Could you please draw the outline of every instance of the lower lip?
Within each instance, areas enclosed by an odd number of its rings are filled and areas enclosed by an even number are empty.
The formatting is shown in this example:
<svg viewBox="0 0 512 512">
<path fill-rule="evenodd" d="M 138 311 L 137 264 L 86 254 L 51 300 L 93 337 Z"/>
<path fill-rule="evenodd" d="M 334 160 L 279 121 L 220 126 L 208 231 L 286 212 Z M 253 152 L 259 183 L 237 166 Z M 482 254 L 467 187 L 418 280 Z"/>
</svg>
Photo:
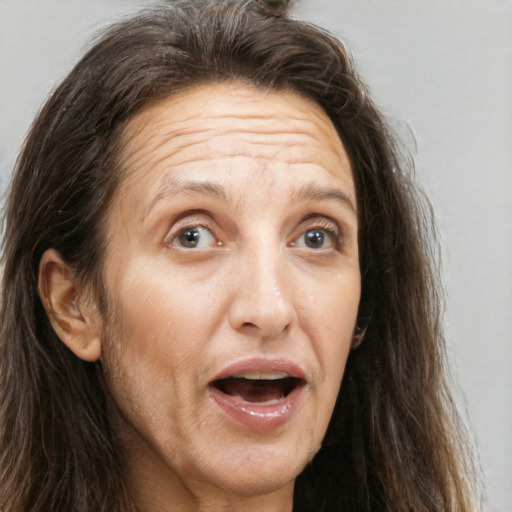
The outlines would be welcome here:
<svg viewBox="0 0 512 512">
<path fill-rule="evenodd" d="M 263 404 L 248 402 L 238 397 L 227 395 L 211 385 L 209 389 L 210 395 L 225 413 L 239 423 L 252 430 L 262 432 L 269 432 L 281 426 L 291 419 L 298 409 L 302 401 L 302 397 L 304 390 L 304 384 L 292 390 L 286 397 L 273 404 Z"/>
</svg>

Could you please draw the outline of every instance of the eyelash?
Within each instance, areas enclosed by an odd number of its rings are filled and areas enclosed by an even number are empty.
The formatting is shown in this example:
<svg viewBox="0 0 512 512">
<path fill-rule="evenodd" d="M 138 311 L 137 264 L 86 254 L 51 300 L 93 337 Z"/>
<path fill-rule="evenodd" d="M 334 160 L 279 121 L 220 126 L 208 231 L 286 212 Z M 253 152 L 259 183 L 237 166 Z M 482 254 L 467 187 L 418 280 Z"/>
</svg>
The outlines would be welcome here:
<svg viewBox="0 0 512 512">
<path fill-rule="evenodd" d="M 299 236 L 302 236 L 309 231 L 320 230 L 326 232 L 328 236 L 332 239 L 333 245 L 335 250 L 340 250 L 342 243 L 342 234 L 337 226 L 333 222 L 324 219 L 320 219 L 315 222 L 301 231 Z M 297 237 L 293 240 L 296 240 L 300 237 Z"/>
<path fill-rule="evenodd" d="M 223 244 L 217 240 L 213 227 L 206 222 L 191 222 L 181 227 L 173 230 L 165 243 L 169 246 L 171 246 L 178 243 L 179 237 L 183 235 L 187 230 L 204 229 L 210 232 L 212 237 L 217 241 L 217 245 L 220 246 Z"/>
<path fill-rule="evenodd" d="M 299 235 L 294 238 L 291 246 L 296 246 L 296 240 L 305 235 L 307 232 L 317 230 L 325 232 L 332 241 L 334 250 L 340 250 L 342 243 L 342 234 L 337 226 L 331 221 L 324 219 L 318 219 L 310 225 L 300 229 Z M 194 222 L 192 221 L 183 226 L 173 230 L 165 243 L 169 246 L 176 244 L 179 244 L 178 239 L 184 233 L 188 230 L 200 229 L 204 229 L 208 230 L 213 238 L 217 240 L 217 245 L 221 246 L 222 244 L 215 235 L 215 231 L 213 227 L 210 223 L 202 221 L 200 222 Z"/>
</svg>

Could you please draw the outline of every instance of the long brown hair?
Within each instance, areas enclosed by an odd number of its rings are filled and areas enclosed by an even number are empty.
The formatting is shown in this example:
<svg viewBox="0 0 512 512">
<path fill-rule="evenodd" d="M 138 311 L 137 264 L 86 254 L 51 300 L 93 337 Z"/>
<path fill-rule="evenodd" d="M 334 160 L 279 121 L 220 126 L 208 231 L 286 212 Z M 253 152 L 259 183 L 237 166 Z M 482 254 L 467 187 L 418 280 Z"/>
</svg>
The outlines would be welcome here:
<svg viewBox="0 0 512 512">
<path fill-rule="evenodd" d="M 343 45 L 333 36 L 310 24 L 292 19 L 276 8 L 288 2 L 266 2 L 263 7 L 251 0 L 176 0 L 138 14 L 107 29 L 48 100 L 33 125 L 17 163 L 5 209 L 0 344 L 0 510 L 4 512 L 77 511 L 124 512 L 134 509 L 121 477 L 119 448 L 106 416 L 100 364 L 86 363 L 71 353 L 53 332 L 37 292 L 38 263 L 45 249 L 55 247 L 84 283 L 88 281 L 101 301 L 105 218 L 121 177 L 116 159 L 122 154 L 123 129 L 129 119 L 149 104 L 199 83 L 240 80 L 263 89 L 293 90 L 319 103 L 333 121 L 351 159 L 359 205 L 362 296 L 356 333 L 363 341 L 350 355 L 335 411 L 321 450 L 296 480 L 294 511 L 408 512 L 467 511 L 476 509 L 471 459 L 447 384 L 435 255 L 431 211 L 412 185 L 410 173 L 389 129 L 359 79 Z"/>
</svg>

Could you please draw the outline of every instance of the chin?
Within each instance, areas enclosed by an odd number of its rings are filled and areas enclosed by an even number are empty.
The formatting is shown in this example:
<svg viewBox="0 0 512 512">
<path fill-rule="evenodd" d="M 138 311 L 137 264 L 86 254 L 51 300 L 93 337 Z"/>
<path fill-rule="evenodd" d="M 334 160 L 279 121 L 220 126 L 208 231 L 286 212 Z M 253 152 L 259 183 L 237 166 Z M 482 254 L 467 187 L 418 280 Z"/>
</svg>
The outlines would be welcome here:
<svg viewBox="0 0 512 512">
<path fill-rule="evenodd" d="M 211 468 L 213 474 L 205 476 L 217 487 L 222 488 L 228 492 L 241 497 L 248 497 L 278 492 L 284 489 L 293 489 L 293 484 L 296 478 L 316 454 L 320 445 L 306 449 L 303 443 L 301 448 L 297 449 L 297 442 L 288 442 L 281 446 L 264 446 L 245 443 L 229 450 L 223 450 L 224 455 L 220 461 L 216 456 L 217 463 Z"/>
</svg>

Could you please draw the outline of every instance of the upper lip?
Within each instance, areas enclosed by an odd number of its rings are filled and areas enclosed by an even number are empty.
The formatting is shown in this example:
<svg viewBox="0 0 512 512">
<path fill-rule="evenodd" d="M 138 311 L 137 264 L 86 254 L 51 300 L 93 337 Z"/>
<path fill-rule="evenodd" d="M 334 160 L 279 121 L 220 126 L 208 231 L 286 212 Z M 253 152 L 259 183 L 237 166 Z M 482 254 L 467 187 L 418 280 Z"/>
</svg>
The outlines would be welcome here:
<svg viewBox="0 0 512 512">
<path fill-rule="evenodd" d="M 259 372 L 263 373 L 270 372 L 278 372 L 285 373 L 289 377 L 300 379 L 306 381 L 306 373 L 297 363 L 285 358 L 271 358 L 255 357 L 247 359 L 237 360 L 227 364 L 210 382 L 232 377 L 235 375 L 252 372 Z"/>
</svg>

